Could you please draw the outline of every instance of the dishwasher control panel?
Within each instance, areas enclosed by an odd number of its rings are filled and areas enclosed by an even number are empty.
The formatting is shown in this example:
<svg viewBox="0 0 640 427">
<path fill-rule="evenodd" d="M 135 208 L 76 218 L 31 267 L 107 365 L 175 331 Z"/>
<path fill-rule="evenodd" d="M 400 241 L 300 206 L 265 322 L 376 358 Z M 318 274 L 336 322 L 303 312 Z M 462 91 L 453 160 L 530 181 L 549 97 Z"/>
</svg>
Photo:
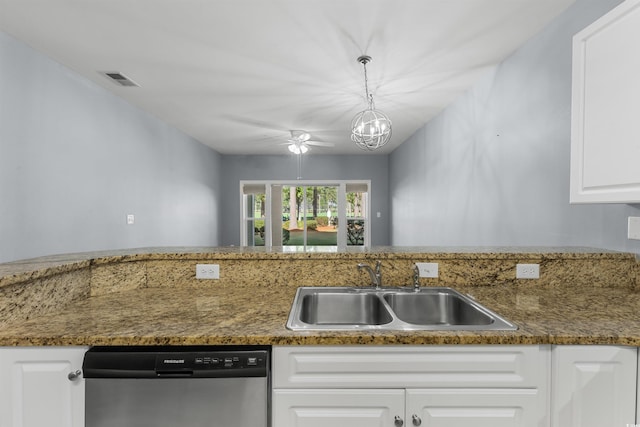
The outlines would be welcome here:
<svg viewBox="0 0 640 427">
<path fill-rule="evenodd" d="M 266 362 L 266 359 L 259 356 L 254 356 L 243 358 L 239 356 L 219 357 L 216 356 L 196 355 L 194 363 L 196 367 L 203 364 L 203 367 L 208 368 L 212 367 L 217 368 L 221 367 L 224 368 L 258 366 Z"/>
<path fill-rule="evenodd" d="M 227 348 L 221 346 L 213 349 L 205 348 L 192 348 L 186 349 L 178 347 L 151 348 L 92 348 L 85 355 L 83 370 L 85 378 L 159 378 L 200 377 L 204 378 L 229 377 L 266 377 L 270 366 L 270 348 Z"/>
<path fill-rule="evenodd" d="M 254 369 L 266 369 L 268 357 L 265 351 L 246 351 L 236 352 L 227 353 L 215 352 L 164 353 L 156 355 L 156 364 L 155 369 L 158 374 L 185 371 L 237 370 Z"/>
</svg>

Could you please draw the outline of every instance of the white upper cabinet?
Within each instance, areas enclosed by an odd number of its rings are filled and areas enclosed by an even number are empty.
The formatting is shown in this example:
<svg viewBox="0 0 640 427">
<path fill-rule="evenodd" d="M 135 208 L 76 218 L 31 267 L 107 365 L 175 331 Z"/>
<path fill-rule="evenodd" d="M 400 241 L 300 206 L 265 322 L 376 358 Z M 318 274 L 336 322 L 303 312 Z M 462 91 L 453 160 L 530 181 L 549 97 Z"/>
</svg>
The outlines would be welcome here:
<svg viewBox="0 0 640 427">
<path fill-rule="evenodd" d="M 573 43 L 572 132 L 571 159 L 571 180 L 570 203 L 640 203 L 640 58 L 638 47 L 640 36 L 640 0 L 626 0 L 610 12 L 574 36 Z"/>
</svg>

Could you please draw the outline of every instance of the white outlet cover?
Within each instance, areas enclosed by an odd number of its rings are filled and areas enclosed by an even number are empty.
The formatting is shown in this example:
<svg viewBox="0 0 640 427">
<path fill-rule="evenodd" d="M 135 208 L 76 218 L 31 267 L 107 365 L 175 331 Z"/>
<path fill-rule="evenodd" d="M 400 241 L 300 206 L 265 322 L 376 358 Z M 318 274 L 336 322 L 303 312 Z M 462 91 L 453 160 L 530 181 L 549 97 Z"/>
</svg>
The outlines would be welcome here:
<svg viewBox="0 0 640 427">
<path fill-rule="evenodd" d="M 219 264 L 196 264 L 196 279 L 219 279 Z"/>
<path fill-rule="evenodd" d="M 516 269 L 516 279 L 539 279 L 539 264 L 517 264 Z"/>
<path fill-rule="evenodd" d="M 134 214 L 127 214 L 126 219 L 128 225 L 133 225 L 135 222 L 135 218 Z"/>
<path fill-rule="evenodd" d="M 419 263 L 419 262 L 415 264 L 418 268 L 419 273 L 419 277 L 426 278 L 438 278 L 439 274 L 438 263 Z"/>
<path fill-rule="evenodd" d="M 640 240 L 640 217 L 628 217 L 628 239 Z"/>
</svg>

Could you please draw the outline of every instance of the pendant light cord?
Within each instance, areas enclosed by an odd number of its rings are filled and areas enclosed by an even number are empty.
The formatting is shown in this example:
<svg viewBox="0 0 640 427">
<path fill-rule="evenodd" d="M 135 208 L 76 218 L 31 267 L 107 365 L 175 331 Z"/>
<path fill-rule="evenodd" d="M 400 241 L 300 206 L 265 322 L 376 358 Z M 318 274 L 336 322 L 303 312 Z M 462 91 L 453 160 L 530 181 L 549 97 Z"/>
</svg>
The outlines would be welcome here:
<svg viewBox="0 0 640 427">
<path fill-rule="evenodd" d="M 375 108 L 373 99 L 373 95 L 369 93 L 368 84 L 368 78 L 366 65 L 370 60 L 370 58 L 362 57 L 361 56 L 360 61 L 363 65 L 364 71 L 364 75 L 365 89 L 366 97 L 369 107 L 370 110 L 374 110 Z"/>
</svg>

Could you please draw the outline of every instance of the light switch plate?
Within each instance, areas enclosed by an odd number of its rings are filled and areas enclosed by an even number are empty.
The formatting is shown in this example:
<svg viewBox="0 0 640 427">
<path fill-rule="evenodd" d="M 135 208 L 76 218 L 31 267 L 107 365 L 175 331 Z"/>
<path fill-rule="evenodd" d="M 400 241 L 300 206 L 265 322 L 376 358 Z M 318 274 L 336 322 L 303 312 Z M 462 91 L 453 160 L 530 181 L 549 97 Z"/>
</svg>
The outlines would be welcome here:
<svg viewBox="0 0 640 427">
<path fill-rule="evenodd" d="M 417 262 L 419 263 L 415 263 L 418 268 L 419 272 L 419 277 L 426 278 L 438 278 L 439 273 L 438 268 L 438 263 L 423 263 Z"/>
<path fill-rule="evenodd" d="M 631 239 L 640 240 L 640 217 L 628 217 L 628 239 Z"/>
</svg>

